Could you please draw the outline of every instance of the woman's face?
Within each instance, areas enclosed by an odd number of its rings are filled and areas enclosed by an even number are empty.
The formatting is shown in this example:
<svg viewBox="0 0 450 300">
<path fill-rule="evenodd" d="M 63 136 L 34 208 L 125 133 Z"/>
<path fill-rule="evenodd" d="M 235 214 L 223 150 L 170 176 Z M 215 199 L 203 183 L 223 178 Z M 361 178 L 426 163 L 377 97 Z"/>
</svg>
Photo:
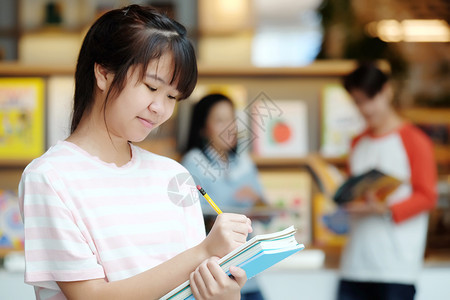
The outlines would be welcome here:
<svg viewBox="0 0 450 300">
<path fill-rule="evenodd" d="M 164 54 L 159 60 L 154 60 L 150 62 L 146 70 L 146 74 L 142 82 L 139 79 L 139 73 L 137 68 L 130 68 L 128 71 L 126 85 L 117 98 L 111 100 L 106 109 L 106 121 L 110 135 L 134 142 L 142 141 L 153 129 L 159 126 L 169 119 L 173 112 L 179 93 L 176 88 L 176 83 L 169 84 L 172 78 L 173 68 L 173 63 L 172 56 L 168 54 Z"/>
<path fill-rule="evenodd" d="M 223 151 L 227 151 L 231 149 L 236 146 L 237 140 L 237 131 L 234 111 L 232 106 L 229 102 L 225 101 L 220 101 L 212 107 L 206 120 L 205 129 L 205 134 L 209 141 L 216 150 Z"/>
<path fill-rule="evenodd" d="M 393 98 L 391 89 L 389 85 L 385 85 L 381 91 L 377 94 L 371 98 L 363 91 L 359 89 L 354 89 L 350 91 L 350 93 L 356 104 L 360 112 L 365 120 L 368 127 L 372 129 L 376 129 L 382 126 L 387 116 L 391 113 L 392 109 L 391 103 Z"/>
</svg>

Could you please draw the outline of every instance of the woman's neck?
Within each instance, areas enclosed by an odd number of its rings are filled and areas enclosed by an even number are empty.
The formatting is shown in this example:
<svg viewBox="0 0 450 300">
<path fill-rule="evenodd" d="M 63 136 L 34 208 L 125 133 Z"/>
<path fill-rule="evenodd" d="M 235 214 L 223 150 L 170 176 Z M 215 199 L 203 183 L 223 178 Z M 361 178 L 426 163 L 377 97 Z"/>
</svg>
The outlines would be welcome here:
<svg viewBox="0 0 450 300">
<path fill-rule="evenodd" d="M 131 150 L 128 141 L 116 138 L 107 133 L 106 126 L 102 126 L 101 124 L 93 124 L 94 122 L 87 122 L 82 120 L 76 129 L 66 140 L 75 144 L 92 155 L 97 157 L 101 160 L 108 163 L 113 163 L 120 167 L 121 166 L 127 164 L 131 159 Z"/>
<path fill-rule="evenodd" d="M 218 154 L 217 159 L 218 159 L 226 163 L 227 161 L 228 163 L 228 150 L 224 150 L 217 147 L 216 147 L 211 143 L 210 145 L 211 149 L 215 151 Z"/>
<path fill-rule="evenodd" d="M 389 115 L 379 124 L 379 126 L 371 128 L 371 133 L 375 135 L 376 136 L 381 136 L 393 131 L 394 130 L 398 128 L 403 122 L 403 120 L 399 117 L 395 111 L 391 111 Z"/>
</svg>

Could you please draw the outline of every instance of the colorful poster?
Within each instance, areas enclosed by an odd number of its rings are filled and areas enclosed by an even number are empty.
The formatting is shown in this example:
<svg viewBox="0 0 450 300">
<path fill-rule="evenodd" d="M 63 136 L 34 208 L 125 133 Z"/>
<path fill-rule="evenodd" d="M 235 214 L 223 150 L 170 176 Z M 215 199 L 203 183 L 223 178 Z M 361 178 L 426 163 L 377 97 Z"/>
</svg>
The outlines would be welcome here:
<svg viewBox="0 0 450 300">
<path fill-rule="evenodd" d="M 307 106 L 304 101 L 296 100 L 279 100 L 273 101 L 265 97 L 261 97 L 250 103 L 252 123 L 252 128 L 255 136 L 253 144 L 253 150 L 256 155 L 263 157 L 302 157 L 308 155 L 308 147 Z"/>
<path fill-rule="evenodd" d="M 0 78 L 0 159 L 22 159 L 26 160 L 33 159 L 41 155 L 44 151 L 45 146 L 44 127 L 44 89 L 45 83 L 43 79 L 39 78 Z"/>
<path fill-rule="evenodd" d="M 311 235 L 311 202 L 312 180 L 311 175 L 305 171 L 277 169 L 278 170 L 260 171 L 260 179 L 264 189 L 264 195 L 268 206 L 271 210 L 272 217 L 269 222 L 262 224 L 255 222 L 254 229 L 258 234 L 274 232 L 292 225 L 297 229 L 296 238 L 300 243 L 309 244 L 312 242 Z"/>
<path fill-rule="evenodd" d="M 349 151 L 352 138 L 362 131 L 365 127 L 365 123 L 356 106 L 348 93 L 341 85 L 335 84 L 325 85 L 321 105 L 322 130 L 321 137 L 321 144 L 320 151 L 323 156 L 328 157 L 339 157 L 347 155 Z"/>
<path fill-rule="evenodd" d="M 18 203 L 18 198 L 16 193 L 12 191 L 8 190 L 0 190 L 0 248 L 5 248 L 13 250 L 23 250 L 24 242 L 24 229 L 20 214 Z"/>
</svg>

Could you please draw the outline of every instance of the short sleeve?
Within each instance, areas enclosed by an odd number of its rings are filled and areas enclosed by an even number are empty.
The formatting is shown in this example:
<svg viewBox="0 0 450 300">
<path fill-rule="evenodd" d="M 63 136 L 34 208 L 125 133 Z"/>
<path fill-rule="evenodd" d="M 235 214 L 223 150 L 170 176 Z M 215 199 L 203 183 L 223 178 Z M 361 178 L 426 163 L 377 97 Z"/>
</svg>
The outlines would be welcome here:
<svg viewBox="0 0 450 300">
<path fill-rule="evenodd" d="M 186 220 L 186 245 L 187 249 L 191 248 L 197 245 L 204 240 L 206 235 L 205 230 L 205 226 L 202 211 L 198 200 L 194 205 L 185 208 Z"/>
<path fill-rule="evenodd" d="M 20 207 L 24 223 L 25 233 L 25 259 L 26 263 L 25 282 L 37 286 L 53 289 L 57 288 L 56 281 L 73 281 L 86 280 L 105 277 L 104 271 L 97 259 L 93 245 L 89 240 L 88 235 L 82 224 L 81 220 L 75 216 L 68 199 L 64 199 L 64 186 L 54 173 L 50 172 L 25 171 L 19 185 Z"/>
<path fill-rule="evenodd" d="M 197 245 L 204 240 L 206 235 L 205 230 L 205 226 L 201 207 L 200 202 L 199 194 L 196 188 L 197 182 L 195 182 L 195 175 L 193 176 L 185 166 L 181 165 L 180 164 L 180 168 L 182 168 L 181 173 L 189 172 L 194 179 L 193 186 L 191 186 L 191 196 L 193 200 L 192 205 L 184 206 L 185 226 L 186 232 L 185 239 L 186 249 L 191 248 Z"/>
</svg>

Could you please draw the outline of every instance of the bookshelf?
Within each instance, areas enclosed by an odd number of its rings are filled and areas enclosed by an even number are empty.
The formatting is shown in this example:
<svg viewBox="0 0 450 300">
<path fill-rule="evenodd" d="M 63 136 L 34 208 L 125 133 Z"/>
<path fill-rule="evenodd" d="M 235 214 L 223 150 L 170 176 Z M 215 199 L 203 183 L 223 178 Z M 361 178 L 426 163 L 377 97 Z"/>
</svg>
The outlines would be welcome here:
<svg viewBox="0 0 450 300">
<path fill-rule="evenodd" d="M 318 61 L 309 66 L 301 68 L 270 68 L 240 67 L 224 67 L 218 68 L 210 66 L 199 65 L 199 84 L 210 85 L 218 84 L 233 85 L 241 85 L 245 87 L 249 102 L 262 91 L 274 99 L 289 100 L 301 100 L 306 102 L 308 107 L 308 141 L 309 153 L 317 153 L 320 145 L 320 108 L 318 104 L 323 86 L 330 83 L 340 83 L 340 77 L 357 66 L 355 61 Z M 27 65 L 16 62 L 0 62 L 0 77 L 41 77 L 47 80 L 53 77 L 61 76 L 72 77 L 76 66 L 66 65 Z M 450 109 L 415 108 L 403 110 L 402 114 L 416 124 L 418 123 L 436 125 L 449 124 L 450 116 Z M 308 157 L 291 158 L 287 157 L 266 157 L 252 156 L 259 169 L 266 171 L 281 169 L 298 170 L 303 171 L 308 168 Z M 25 160 L 11 161 L 0 158 L 0 188 L 16 189 L 24 167 L 31 161 Z M 174 150 L 177 143 L 177 137 L 168 135 L 161 139 L 145 141 L 142 146 L 156 152 L 180 160 L 180 153 Z M 450 157 L 450 149 L 448 145 L 435 144 L 437 163 L 441 166 L 440 170 L 449 173 Z M 321 157 L 328 163 L 342 170 L 346 168 L 346 157 L 338 157 L 334 158 Z M 324 251 L 330 252 L 333 257 L 339 256 L 340 250 L 323 246 Z M 0 249 L 0 257 L 5 254 L 4 250 Z"/>
</svg>

